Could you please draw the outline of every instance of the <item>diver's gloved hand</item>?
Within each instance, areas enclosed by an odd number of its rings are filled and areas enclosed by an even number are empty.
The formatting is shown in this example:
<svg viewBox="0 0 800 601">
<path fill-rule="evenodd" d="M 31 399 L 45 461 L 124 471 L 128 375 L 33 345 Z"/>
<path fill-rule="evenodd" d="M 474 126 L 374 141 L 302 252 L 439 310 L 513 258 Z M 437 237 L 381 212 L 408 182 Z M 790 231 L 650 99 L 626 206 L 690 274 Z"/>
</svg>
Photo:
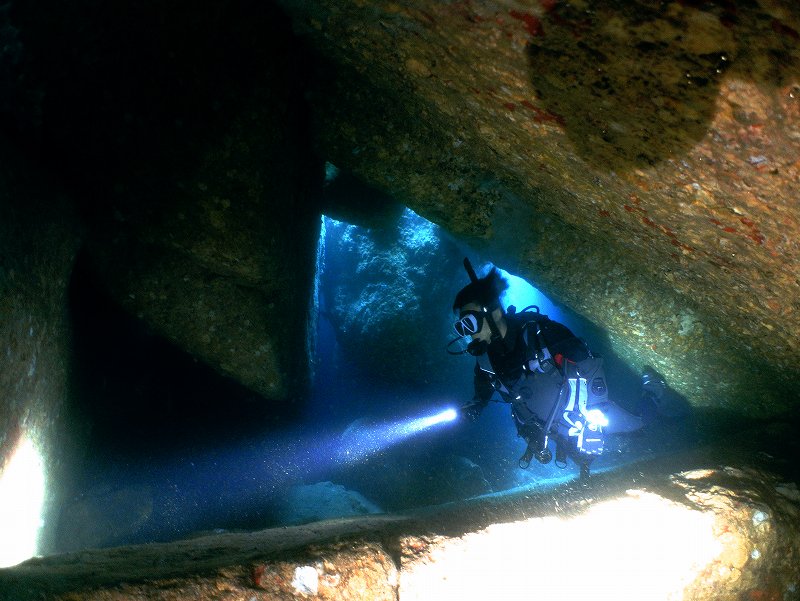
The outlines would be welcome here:
<svg viewBox="0 0 800 601">
<path fill-rule="evenodd" d="M 472 402 L 487 401 L 491 398 L 495 391 L 491 378 L 487 373 L 480 369 L 476 363 L 474 377 L 474 387 L 475 395 Z"/>
<path fill-rule="evenodd" d="M 651 368 L 646 367 L 642 376 L 642 395 L 648 395 L 652 397 L 653 401 L 657 403 L 660 402 L 666 388 L 666 384 L 663 378 L 660 374 Z"/>
<path fill-rule="evenodd" d="M 465 419 L 471 422 L 476 421 L 485 407 L 487 403 L 478 399 L 473 399 L 460 407 L 459 414 Z"/>
</svg>

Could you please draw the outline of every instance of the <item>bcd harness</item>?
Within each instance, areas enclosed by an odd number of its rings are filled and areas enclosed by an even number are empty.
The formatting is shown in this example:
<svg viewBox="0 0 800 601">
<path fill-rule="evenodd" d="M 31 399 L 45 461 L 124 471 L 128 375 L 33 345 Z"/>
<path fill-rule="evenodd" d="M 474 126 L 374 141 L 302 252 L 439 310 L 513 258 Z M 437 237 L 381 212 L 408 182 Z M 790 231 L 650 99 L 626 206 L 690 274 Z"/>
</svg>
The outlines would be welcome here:
<svg viewBox="0 0 800 601">
<path fill-rule="evenodd" d="M 509 315 L 522 317 L 522 337 L 527 351 L 522 366 L 522 372 L 516 382 L 506 384 L 493 369 L 486 354 L 476 358 L 476 367 L 489 377 L 492 388 L 498 392 L 505 402 L 518 405 L 526 402 L 519 389 L 528 377 L 543 377 L 558 370 L 562 377 L 561 384 L 549 410 L 546 415 L 535 415 L 543 430 L 542 451 L 546 451 L 551 433 L 558 433 L 574 442 L 578 453 L 595 457 L 603 452 L 604 444 L 603 428 L 609 424 L 600 409 L 591 407 L 590 396 L 604 395 L 606 391 L 601 358 L 591 356 L 582 361 L 575 362 L 559 354 L 553 355 L 548 347 L 542 329 L 550 319 L 540 313 L 538 307 L 531 306 L 516 314 L 514 307 L 509 307 Z M 524 424 L 516 411 L 515 416 L 520 424 Z M 535 307 L 535 312 L 528 310 Z"/>
</svg>

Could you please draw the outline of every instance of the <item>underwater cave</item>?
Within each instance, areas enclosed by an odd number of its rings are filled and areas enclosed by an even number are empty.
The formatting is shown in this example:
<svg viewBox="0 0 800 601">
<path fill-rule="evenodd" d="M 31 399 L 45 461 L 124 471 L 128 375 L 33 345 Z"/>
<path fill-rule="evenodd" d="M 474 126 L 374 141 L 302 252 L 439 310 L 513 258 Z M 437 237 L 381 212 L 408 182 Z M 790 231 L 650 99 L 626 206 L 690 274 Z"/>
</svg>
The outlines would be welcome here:
<svg viewBox="0 0 800 601">
<path fill-rule="evenodd" d="M 666 599 L 798 599 L 800 509 L 797 430 L 800 288 L 796 197 L 800 13 L 794 6 L 753 3 L 489 3 L 227 2 L 178 3 L 128 2 L 105 8 L 80 0 L 68 12 L 48 0 L 10 1 L 0 9 L 0 350 L 0 599 L 421 599 L 530 598 L 529 574 L 541 582 L 540 594 Z M 564 325 L 603 363 L 605 379 L 597 389 L 536 338 L 530 372 L 552 360 L 564 373 L 552 420 L 568 405 L 589 420 L 580 396 L 594 389 L 644 424 L 642 384 L 655 375 L 665 383 L 655 420 L 629 433 L 607 433 L 582 472 L 580 453 L 561 456 L 555 426 L 543 439 L 555 460 L 521 437 L 520 415 L 508 400 L 527 392 L 497 377 L 480 417 L 467 419 L 483 363 L 468 352 L 470 342 L 503 340 L 492 310 L 504 315 L 502 328 L 549 319 Z M 452 309 L 458 290 L 494 272 L 506 282 L 497 306 Z M 571 445 L 589 429 L 586 420 L 570 429 Z"/>
</svg>

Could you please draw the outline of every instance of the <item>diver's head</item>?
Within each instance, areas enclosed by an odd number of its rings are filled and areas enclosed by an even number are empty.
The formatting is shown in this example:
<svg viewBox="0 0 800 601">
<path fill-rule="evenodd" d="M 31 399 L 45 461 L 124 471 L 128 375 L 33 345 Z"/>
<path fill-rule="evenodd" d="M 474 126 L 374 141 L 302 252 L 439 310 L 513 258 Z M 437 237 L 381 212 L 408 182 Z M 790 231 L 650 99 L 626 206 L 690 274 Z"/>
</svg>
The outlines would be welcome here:
<svg viewBox="0 0 800 601">
<path fill-rule="evenodd" d="M 459 337 L 471 336 L 472 341 L 468 350 L 471 354 L 483 354 L 493 340 L 501 339 L 505 336 L 507 329 L 504 314 L 500 300 L 501 293 L 508 288 L 508 284 L 499 274 L 495 267 L 483 278 L 475 278 L 457 294 L 453 304 L 453 309 L 459 316 L 453 327 Z"/>
<path fill-rule="evenodd" d="M 500 300 L 500 296 L 509 286 L 508 282 L 499 274 L 496 267 L 493 267 L 487 275 L 481 278 L 476 277 L 467 259 L 465 259 L 465 267 L 467 268 L 471 281 L 457 293 L 453 305 L 453 310 L 457 311 L 469 303 L 474 303 L 493 311 L 495 309 L 501 307 Z"/>
</svg>

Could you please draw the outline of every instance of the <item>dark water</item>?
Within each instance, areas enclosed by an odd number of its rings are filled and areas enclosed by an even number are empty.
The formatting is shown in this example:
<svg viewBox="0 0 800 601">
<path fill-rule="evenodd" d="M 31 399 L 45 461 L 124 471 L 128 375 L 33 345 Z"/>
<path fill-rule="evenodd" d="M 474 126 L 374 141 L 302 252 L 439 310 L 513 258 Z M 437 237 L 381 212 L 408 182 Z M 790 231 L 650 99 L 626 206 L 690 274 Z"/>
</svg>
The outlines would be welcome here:
<svg viewBox="0 0 800 601">
<path fill-rule="evenodd" d="M 263 399 L 187 356 L 111 303 L 80 262 L 71 290 L 76 347 L 73 396 L 88 430 L 84 459 L 66 486 L 69 494 L 55 532 L 55 551 L 173 540 L 215 530 L 253 530 L 305 519 L 303 512 L 287 495 L 298 487 L 329 481 L 359 495 L 373 510 L 396 511 L 458 500 L 474 495 L 576 478 L 579 472 L 572 462 L 565 468 L 534 463 L 525 471 L 517 465 L 526 445 L 517 437 L 507 404 L 492 403 L 475 424 L 460 420 L 439 424 L 401 439 L 386 425 L 399 425 L 459 405 L 472 396 L 472 358 L 445 356 L 442 342 L 443 359 L 458 363 L 454 380 L 435 385 L 413 386 L 383 382 L 347 363 L 324 316 L 319 321 L 315 387 L 299 412 L 295 405 L 265 404 Z M 696 433 L 684 420 L 667 421 L 646 436 L 634 435 L 610 443 L 607 453 L 592 466 L 599 471 L 696 442 Z M 639 377 L 610 361 L 608 379 L 622 382 L 620 395 L 633 394 Z"/>
</svg>

